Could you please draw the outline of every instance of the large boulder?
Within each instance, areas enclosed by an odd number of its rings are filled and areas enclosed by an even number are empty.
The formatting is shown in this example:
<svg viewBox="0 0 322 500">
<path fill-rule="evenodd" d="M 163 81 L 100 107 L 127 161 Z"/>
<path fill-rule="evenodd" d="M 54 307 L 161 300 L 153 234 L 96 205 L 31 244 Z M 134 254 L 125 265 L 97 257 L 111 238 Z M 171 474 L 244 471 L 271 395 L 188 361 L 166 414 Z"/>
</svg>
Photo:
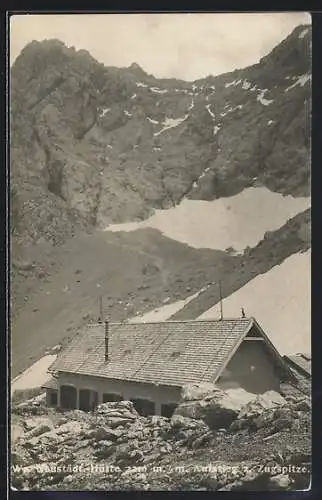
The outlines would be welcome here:
<svg viewBox="0 0 322 500">
<path fill-rule="evenodd" d="M 107 427 L 104 427 L 100 426 L 93 430 L 88 433 L 88 437 L 94 438 L 97 441 L 115 441 L 121 436 L 121 432 L 120 431 L 111 429 Z"/>
<path fill-rule="evenodd" d="M 207 427 L 201 420 L 197 420 L 185 417 L 179 414 L 174 414 L 171 419 L 171 428 L 176 429 L 174 430 L 185 429 L 196 429 L 202 427 L 208 428 Z"/>
<path fill-rule="evenodd" d="M 295 402 L 293 405 L 294 410 L 299 411 L 310 412 L 311 410 L 311 403 L 308 397 Z"/>
<path fill-rule="evenodd" d="M 203 408 L 203 416 L 202 418 L 207 425 L 212 429 L 227 428 L 238 416 L 242 408 L 255 398 L 254 394 L 249 393 L 243 389 L 240 388 L 236 389 L 232 389 L 225 391 L 216 392 L 211 399 L 207 401 Z"/>
<path fill-rule="evenodd" d="M 230 429 L 232 431 L 236 431 L 244 428 L 257 429 L 270 426 L 274 420 L 285 416 L 289 419 L 292 415 L 291 415 L 287 406 L 287 402 L 280 394 L 273 391 L 267 391 L 266 393 L 255 396 L 255 398 L 251 400 L 244 406 L 242 408 L 238 415 L 237 419 L 231 424 Z"/>
<path fill-rule="evenodd" d="M 236 419 L 242 408 L 256 397 L 256 395 L 249 393 L 243 389 L 231 389 L 224 391 L 213 385 L 207 384 L 207 387 L 201 386 L 199 391 L 197 386 L 193 387 L 188 390 L 183 391 L 183 395 L 186 399 L 182 403 L 179 404 L 173 416 L 180 415 L 186 418 L 201 419 L 212 429 L 226 428 Z M 201 399 L 187 399 L 188 398 L 198 398 L 199 394 Z"/>
<path fill-rule="evenodd" d="M 135 409 L 133 403 L 130 401 L 119 401 L 117 402 L 109 402 L 103 403 L 98 405 L 95 411 L 96 415 L 108 415 L 112 416 L 136 418 L 140 416 Z"/>
<path fill-rule="evenodd" d="M 200 400 L 220 390 L 215 384 L 207 383 L 202 383 L 198 384 L 188 384 L 183 387 L 181 393 L 181 402 Z"/>
<path fill-rule="evenodd" d="M 274 391 L 267 391 L 266 393 L 262 394 L 256 396 L 247 403 L 241 410 L 238 416 L 239 419 L 250 419 L 255 418 L 261 415 L 264 411 L 273 410 L 279 407 L 283 406 L 287 404 L 285 398 L 278 393 Z"/>
<path fill-rule="evenodd" d="M 49 418 L 41 418 L 43 419 L 39 419 L 35 422 L 32 422 L 36 425 L 31 425 L 31 421 L 30 420 L 27 424 L 27 428 L 30 428 L 29 432 L 27 432 L 25 437 L 28 439 L 38 436 L 52 430 L 54 426 L 52 422 Z"/>
<path fill-rule="evenodd" d="M 182 398 L 181 402 L 174 413 L 174 417 L 179 416 L 190 419 L 201 419 L 212 429 L 227 428 L 234 422 L 237 428 L 247 427 L 249 419 L 253 421 L 265 412 L 267 415 L 276 408 L 280 408 L 286 405 L 286 400 L 278 393 L 274 391 L 267 391 L 266 393 L 258 395 L 248 392 L 241 388 L 223 390 L 212 384 L 191 384 L 182 388 Z M 259 426 L 262 426 L 263 422 L 259 422 Z"/>
</svg>

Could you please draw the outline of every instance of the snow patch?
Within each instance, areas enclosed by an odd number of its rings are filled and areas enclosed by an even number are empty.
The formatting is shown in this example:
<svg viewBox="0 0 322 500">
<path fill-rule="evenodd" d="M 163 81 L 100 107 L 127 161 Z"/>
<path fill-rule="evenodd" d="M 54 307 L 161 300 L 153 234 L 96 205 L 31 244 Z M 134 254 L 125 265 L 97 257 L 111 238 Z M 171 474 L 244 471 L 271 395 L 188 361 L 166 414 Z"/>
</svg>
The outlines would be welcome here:
<svg viewBox="0 0 322 500">
<path fill-rule="evenodd" d="M 156 210 L 154 214 L 146 220 L 138 222 L 130 222 L 108 226 L 105 231 L 131 231 L 143 228 L 155 228 L 162 232 L 165 236 L 189 245 L 195 248 L 209 248 L 221 250 L 231 247 L 241 252 L 248 246 L 254 246 L 263 239 L 265 232 L 277 230 L 298 213 L 310 207 L 310 198 L 296 198 L 272 192 L 263 187 L 250 187 L 237 195 L 218 199 L 211 201 L 185 199 L 178 205 L 166 210 Z"/>
<path fill-rule="evenodd" d="M 135 99 L 137 95 L 135 92 L 131 97 L 130 99 Z"/>
<path fill-rule="evenodd" d="M 129 319 L 129 323 L 144 322 L 152 322 L 165 321 L 168 319 L 187 304 L 194 299 L 197 298 L 201 291 L 205 291 L 208 287 L 204 287 L 204 289 L 202 289 L 196 293 L 190 296 L 185 299 L 174 302 L 154 309 L 140 316 Z"/>
<path fill-rule="evenodd" d="M 129 111 L 125 110 L 124 109 L 124 114 L 129 117 L 132 117 L 132 115 Z"/>
<path fill-rule="evenodd" d="M 219 126 L 215 126 L 214 129 L 213 133 L 214 133 L 215 136 L 220 130 L 220 127 Z"/>
<path fill-rule="evenodd" d="M 304 86 L 307 82 L 307 81 L 311 80 L 311 75 L 307 74 L 304 74 L 298 77 L 294 77 L 296 78 L 295 84 L 294 82 L 292 85 L 285 89 L 285 93 L 286 92 L 298 85 Z"/>
<path fill-rule="evenodd" d="M 36 362 L 13 380 L 11 386 L 11 394 L 13 394 L 15 390 L 23 390 L 36 388 L 40 387 L 48 381 L 51 377 L 47 371 L 48 369 L 57 358 L 57 354 L 52 354 L 50 355 L 46 355 Z"/>
<path fill-rule="evenodd" d="M 222 117 L 225 117 L 226 115 L 239 109 L 242 109 L 243 107 L 243 105 L 241 104 L 239 105 L 238 105 L 234 107 L 230 107 L 225 111 L 220 113 L 221 118 Z M 225 108 L 226 110 L 226 105 Z"/>
<path fill-rule="evenodd" d="M 190 105 L 189 104 L 188 110 L 189 110 L 193 109 L 194 105 L 194 101 L 193 99 Z"/>
<path fill-rule="evenodd" d="M 150 90 L 155 93 L 164 94 L 162 93 L 166 93 L 169 91 L 166 89 L 160 89 L 156 87 L 150 87 Z"/>
<path fill-rule="evenodd" d="M 301 39 L 302 39 L 307 35 L 309 31 L 308 29 L 305 29 L 300 33 L 298 38 Z"/>
<path fill-rule="evenodd" d="M 154 147 L 153 150 L 156 151 L 161 151 L 161 148 L 159 147 Z"/>
<path fill-rule="evenodd" d="M 241 307 L 244 307 L 247 317 L 254 316 L 279 352 L 285 354 L 311 351 L 311 314 L 310 305 L 311 301 L 310 286 L 311 250 L 306 252 L 294 254 L 264 274 L 259 275 L 228 297 L 223 300 L 223 307 L 224 317 L 239 317 L 241 313 Z M 201 315 L 200 319 L 220 318 L 219 303 Z"/>
<path fill-rule="evenodd" d="M 266 106 L 272 103 L 275 100 L 269 100 L 264 98 L 265 93 L 269 90 L 265 89 L 261 91 L 260 92 L 257 97 L 257 101 L 259 101 L 262 105 Z"/>
<path fill-rule="evenodd" d="M 244 80 L 242 84 L 242 89 L 247 90 L 251 87 L 251 83 L 246 80 Z"/>
<path fill-rule="evenodd" d="M 175 119 L 170 118 L 166 118 L 163 123 L 163 128 L 159 131 L 155 133 L 154 132 L 154 136 L 158 136 L 159 135 L 166 130 L 177 127 L 178 126 L 186 120 L 189 116 L 187 113 L 184 117 L 182 117 Z"/>
<path fill-rule="evenodd" d="M 231 82 L 229 82 L 225 84 L 225 88 L 227 88 L 231 86 L 236 86 L 238 85 L 243 81 L 239 79 L 240 80 L 235 80 Z"/>
<path fill-rule="evenodd" d="M 273 124 L 275 122 L 272 120 L 270 120 L 266 123 L 269 125 Z"/>
<path fill-rule="evenodd" d="M 145 88 L 149 86 L 148 85 L 143 83 L 144 82 L 136 82 L 136 86 L 139 87 Z"/>
<path fill-rule="evenodd" d="M 103 108 L 100 113 L 99 116 L 99 118 L 103 118 L 110 110 L 112 108 Z"/>
</svg>

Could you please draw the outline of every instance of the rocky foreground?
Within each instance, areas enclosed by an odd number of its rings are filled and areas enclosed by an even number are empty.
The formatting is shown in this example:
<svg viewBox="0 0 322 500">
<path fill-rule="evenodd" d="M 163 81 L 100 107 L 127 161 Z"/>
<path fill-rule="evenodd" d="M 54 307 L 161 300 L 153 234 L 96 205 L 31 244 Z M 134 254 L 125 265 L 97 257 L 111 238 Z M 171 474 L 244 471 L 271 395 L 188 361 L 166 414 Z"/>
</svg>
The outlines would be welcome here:
<svg viewBox="0 0 322 500">
<path fill-rule="evenodd" d="M 77 410 L 65 412 L 45 408 L 42 396 L 19 404 L 12 408 L 12 487 L 21 490 L 218 490 L 296 490 L 309 488 L 310 482 L 311 444 L 310 402 L 306 399 L 296 399 L 293 395 L 285 398 L 271 391 L 255 398 L 241 389 L 237 389 L 224 392 L 218 389 L 194 389 L 183 390 L 182 401 L 171 418 L 157 416 L 143 417 L 136 412 L 131 402 L 125 401 L 100 405 L 92 414 Z"/>
</svg>

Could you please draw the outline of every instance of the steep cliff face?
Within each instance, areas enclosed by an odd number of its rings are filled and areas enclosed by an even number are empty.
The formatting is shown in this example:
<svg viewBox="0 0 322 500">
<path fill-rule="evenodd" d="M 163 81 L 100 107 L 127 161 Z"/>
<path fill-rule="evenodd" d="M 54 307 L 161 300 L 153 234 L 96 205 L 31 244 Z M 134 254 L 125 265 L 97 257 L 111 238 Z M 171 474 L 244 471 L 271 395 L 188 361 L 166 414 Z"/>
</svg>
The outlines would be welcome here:
<svg viewBox="0 0 322 500">
<path fill-rule="evenodd" d="M 31 43 L 21 52 L 12 69 L 11 84 L 12 171 L 14 184 L 20 203 L 20 237 L 32 242 L 41 236 L 50 241 L 59 241 L 72 232 L 78 223 L 81 227 L 102 227 L 110 223 L 144 218 L 155 208 L 166 208 L 180 202 L 183 197 L 209 200 L 238 193 L 246 187 L 259 185 L 284 194 L 307 195 L 309 190 L 310 45 L 310 28 L 301 26 L 255 66 L 191 83 L 176 80 L 158 80 L 147 74 L 136 64 L 124 69 L 105 67 L 96 61 L 85 51 L 76 51 L 55 40 Z"/>
</svg>

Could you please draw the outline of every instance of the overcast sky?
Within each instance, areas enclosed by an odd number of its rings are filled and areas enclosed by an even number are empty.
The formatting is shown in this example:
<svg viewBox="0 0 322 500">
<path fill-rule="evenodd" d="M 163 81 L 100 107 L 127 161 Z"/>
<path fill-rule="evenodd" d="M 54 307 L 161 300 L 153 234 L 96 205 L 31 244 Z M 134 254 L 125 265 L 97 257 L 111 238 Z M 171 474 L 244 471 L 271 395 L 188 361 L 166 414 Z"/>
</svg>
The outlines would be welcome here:
<svg viewBox="0 0 322 500">
<path fill-rule="evenodd" d="M 98 15 L 88 14 L 66 15 L 16 15 L 11 18 L 10 40 L 11 62 L 15 59 L 25 45 L 33 40 L 41 40 L 53 38 L 59 39 L 69 46 L 88 50 L 98 61 L 110 66 L 126 67 L 136 62 L 147 72 L 159 77 L 176 77 L 191 81 L 212 74 L 218 74 L 247 66 L 257 62 L 292 31 L 297 25 L 311 23 L 310 16 L 305 13 L 289 13 L 231 14 L 102 14 Z"/>
</svg>

